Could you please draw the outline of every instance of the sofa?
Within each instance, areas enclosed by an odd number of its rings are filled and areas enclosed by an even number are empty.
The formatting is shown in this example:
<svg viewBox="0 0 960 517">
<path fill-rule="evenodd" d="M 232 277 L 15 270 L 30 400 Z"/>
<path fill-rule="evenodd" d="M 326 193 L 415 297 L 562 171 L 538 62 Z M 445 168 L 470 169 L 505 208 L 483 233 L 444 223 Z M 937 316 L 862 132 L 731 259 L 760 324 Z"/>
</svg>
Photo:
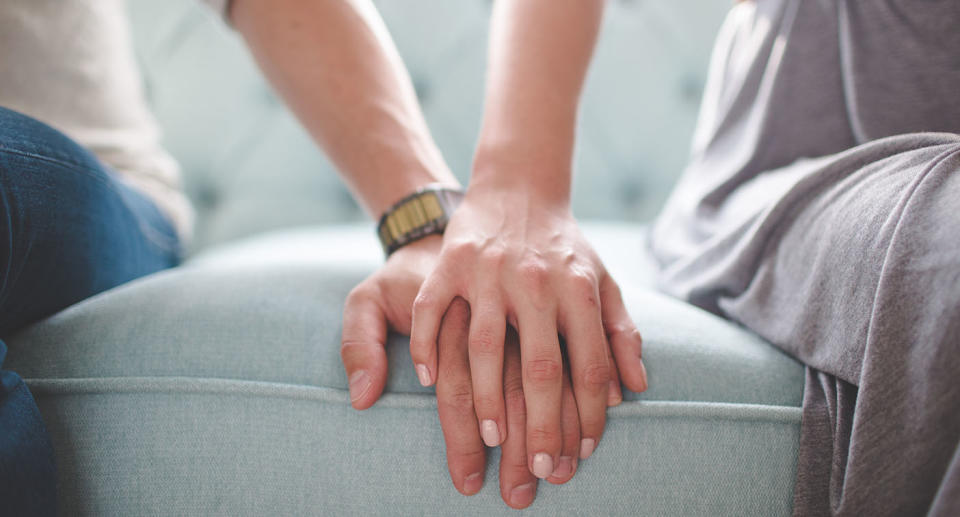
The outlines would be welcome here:
<svg viewBox="0 0 960 517">
<path fill-rule="evenodd" d="M 339 352 L 343 300 L 351 288 L 383 262 L 374 232 L 325 159 L 263 81 L 234 33 L 194 0 L 128 0 L 133 31 L 148 97 L 164 129 L 166 144 L 183 166 L 187 190 L 197 209 L 196 233 L 183 266 L 128 283 L 70 307 L 12 336 L 6 367 L 23 375 L 35 396 L 57 452 L 59 510 L 66 515 L 489 515 L 518 513 L 501 502 L 497 479 L 498 449 L 490 449 L 484 489 L 472 498 L 458 494 L 449 479 L 433 390 L 417 383 L 404 336 L 390 336 L 390 371 L 385 395 L 368 411 L 351 409 Z M 744 328 L 656 291 L 653 265 L 644 250 L 645 230 L 683 167 L 712 40 L 728 5 L 710 0 L 645 1 L 611 0 L 584 98 L 575 167 L 574 208 L 590 240 L 622 288 L 630 312 L 643 334 L 650 389 L 641 395 L 625 391 L 623 404 L 609 410 L 606 432 L 596 452 L 565 486 L 540 483 L 536 501 L 522 513 L 545 515 L 785 515 L 791 512 L 803 388 L 803 366 Z M 455 172 L 466 182 L 481 111 L 486 28 L 489 0 L 379 0 L 378 5 L 407 64 L 433 134 Z"/>
</svg>

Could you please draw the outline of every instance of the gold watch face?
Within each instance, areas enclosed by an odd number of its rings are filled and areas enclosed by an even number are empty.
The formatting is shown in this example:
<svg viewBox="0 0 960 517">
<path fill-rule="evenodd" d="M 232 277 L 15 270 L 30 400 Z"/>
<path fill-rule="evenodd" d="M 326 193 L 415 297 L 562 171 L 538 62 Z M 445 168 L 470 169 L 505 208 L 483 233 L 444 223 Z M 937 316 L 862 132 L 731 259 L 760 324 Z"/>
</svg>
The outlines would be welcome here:
<svg viewBox="0 0 960 517">
<path fill-rule="evenodd" d="M 425 226 L 432 221 L 436 221 L 445 217 L 445 213 L 435 192 L 425 192 L 402 204 L 387 216 L 385 223 L 381 229 L 381 238 L 386 237 L 385 241 L 394 242 L 411 233 L 418 228 Z M 383 230 L 387 231 L 387 235 L 383 235 Z"/>
<path fill-rule="evenodd" d="M 462 192 L 456 190 L 443 188 L 425 188 L 405 198 L 392 207 L 381 219 L 378 228 L 379 237 L 387 255 L 406 244 L 432 234 L 442 233 L 446 226 L 449 216 L 462 197 Z"/>
</svg>

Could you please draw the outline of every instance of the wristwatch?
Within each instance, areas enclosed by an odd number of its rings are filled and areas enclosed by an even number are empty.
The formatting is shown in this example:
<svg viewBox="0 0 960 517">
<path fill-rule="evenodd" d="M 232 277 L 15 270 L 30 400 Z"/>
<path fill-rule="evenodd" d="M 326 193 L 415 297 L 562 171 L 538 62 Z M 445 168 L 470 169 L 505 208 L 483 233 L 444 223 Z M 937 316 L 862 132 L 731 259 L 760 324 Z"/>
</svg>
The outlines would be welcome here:
<svg viewBox="0 0 960 517">
<path fill-rule="evenodd" d="M 404 245 L 430 235 L 443 233 L 450 217 L 463 198 L 463 191 L 436 184 L 424 186 L 397 202 L 384 213 L 379 222 L 377 231 L 385 253 L 388 256 Z"/>
</svg>

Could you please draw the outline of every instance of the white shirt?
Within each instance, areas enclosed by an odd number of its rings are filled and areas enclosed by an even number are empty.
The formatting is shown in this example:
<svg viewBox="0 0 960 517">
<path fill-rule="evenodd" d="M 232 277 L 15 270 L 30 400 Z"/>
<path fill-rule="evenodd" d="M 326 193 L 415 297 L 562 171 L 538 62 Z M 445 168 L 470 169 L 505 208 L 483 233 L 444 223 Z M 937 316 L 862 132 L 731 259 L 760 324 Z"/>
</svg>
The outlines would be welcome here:
<svg viewBox="0 0 960 517">
<path fill-rule="evenodd" d="M 190 238 L 193 212 L 182 190 L 178 164 L 161 146 L 158 124 L 148 109 L 135 59 L 124 0 L 3 0 L 0 6 L 0 105 L 37 119 L 61 131 L 93 153 L 123 181 L 147 195 L 171 220 L 182 239 Z"/>
</svg>

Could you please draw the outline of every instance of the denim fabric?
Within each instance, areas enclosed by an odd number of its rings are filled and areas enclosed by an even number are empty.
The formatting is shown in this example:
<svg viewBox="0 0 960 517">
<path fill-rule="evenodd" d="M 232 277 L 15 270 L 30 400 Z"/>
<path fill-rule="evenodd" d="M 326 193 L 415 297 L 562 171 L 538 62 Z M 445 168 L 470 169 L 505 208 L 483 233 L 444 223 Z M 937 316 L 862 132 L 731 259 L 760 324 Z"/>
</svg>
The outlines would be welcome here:
<svg viewBox="0 0 960 517">
<path fill-rule="evenodd" d="M 138 277 L 175 265 L 179 259 L 179 244 L 170 224 L 149 200 L 116 180 L 91 154 L 59 132 L 35 120 L 11 110 L 0 108 L 0 299 L 0 338 L 5 338 L 18 329 L 85 298 Z M 55 513 L 54 466 L 50 442 L 32 396 L 19 376 L 12 371 L 0 371 L 0 500 L 9 515 L 39 515 Z M 0 367 L 7 353 L 7 345 L 0 340 Z"/>
</svg>

